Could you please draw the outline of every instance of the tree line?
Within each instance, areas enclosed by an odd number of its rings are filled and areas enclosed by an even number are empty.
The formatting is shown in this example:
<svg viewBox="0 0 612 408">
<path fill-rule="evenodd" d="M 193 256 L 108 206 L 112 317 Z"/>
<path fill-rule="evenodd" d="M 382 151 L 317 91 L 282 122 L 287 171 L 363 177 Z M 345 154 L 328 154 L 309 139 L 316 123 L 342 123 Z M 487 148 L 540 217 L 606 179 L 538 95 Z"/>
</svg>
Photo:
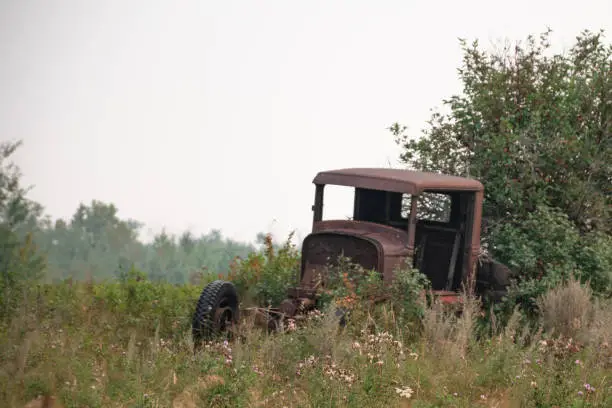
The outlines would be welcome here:
<svg viewBox="0 0 612 408">
<path fill-rule="evenodd" d="M 21 186 L 19 169 L 9 161 L 10 157 L 21 144 L 20 142 L 5 142 L 0 147 L 0 252 L 2 263 L 3 280 L 8 286 L 12 282 L 30 277 L 41 277 L 50 282 L 68 279 L 85 280 L 90 279 L 95 280 L 119 278 L 133 268 L 141 270 L 153 281 L 163 280 L 173 283 L 185 283 L 203 273 L 226 274 L 231 262 L 237 257 L 245 257 L 256 249 L 255 244 L 263 242 L 264 234 L 258 234 L 254 243 L 239 242 L 225 237 L 217 230 L 197 236 L 188 231 L 176 236 L 163 231 L 156 235 L 151 242 L 144 243 L 139 237 L 143 224 L 135 220 L 119 218 L 116 205 L 95 200 L 88 204 L 80 203 L 70 219 L 53 219 L 44 213 L 44 206 L 27 198 L 27 190 Z M 18 266 L 31 255 L 32 259 L 25 265 Z"/>
</svg>

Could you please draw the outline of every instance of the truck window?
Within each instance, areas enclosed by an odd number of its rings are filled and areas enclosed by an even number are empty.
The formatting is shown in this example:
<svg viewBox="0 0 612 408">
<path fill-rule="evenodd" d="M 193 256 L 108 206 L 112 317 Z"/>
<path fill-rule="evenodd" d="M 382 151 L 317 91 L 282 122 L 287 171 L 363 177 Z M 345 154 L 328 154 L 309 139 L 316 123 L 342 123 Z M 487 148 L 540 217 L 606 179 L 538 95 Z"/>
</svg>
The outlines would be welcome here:
<svg viewBox="0 0 612 408">
<path fill-rule="evenodd" d="M 449 223 L 451 216 L 451 196 L 447 194 L 429 192 L 425 192 L 420 196 L 420 200 L 417 204 L 417 220 L 431 221 L 443 223 Z M 408 218 L 410 212 L 412 196 L 405 194 L 402 197 L 402 218 Z"/>
<path fill-rule="evenodd" d="M 322 220 L 350 220 L 353 216 L 354 188 L 350 187 L 333 185 L 326 185 L 324 189 L 323 208 Z"/>
</svg>

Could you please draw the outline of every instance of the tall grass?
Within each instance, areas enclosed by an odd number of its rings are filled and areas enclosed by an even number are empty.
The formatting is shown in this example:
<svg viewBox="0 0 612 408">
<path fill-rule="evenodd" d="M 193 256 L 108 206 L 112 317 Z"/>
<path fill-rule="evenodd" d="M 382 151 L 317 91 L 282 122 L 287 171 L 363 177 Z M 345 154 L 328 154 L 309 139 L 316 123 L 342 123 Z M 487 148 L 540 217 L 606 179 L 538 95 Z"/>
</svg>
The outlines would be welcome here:
<svg viewBox="0 0 612 408">
<path fill-rule="evenodd" d="M 0 407 L 22 407 L 29 402 L 43 406 L 44 398 L 61 407 L 378 407 L 383 406 L 440 407 L 506 406 L 527 407 L 612 407 L 610 337 L 612 333 L 612 309 L 609 304 L 586 302 L 589 291 L 572 281 L 541 298 L 542 320 L 538 327 L 524 326 L 518 310 L 505 328 L 497 328 L 491 336 L 475 337 L 476 320 L 481 319 L 479 300 L 464 297 L 465 308 L 459 317 L 434 303 L 425 306 L 418 325 L 399 324 L 399 310 L 386 303 L 375 305 L 359 297 L 344 328 L 336 324 L 334 298 L 322 311 L 313 313 L 300 323 L 274 335 L 253 326 L 247 319 L 241 329 L 244 335 L 232 343 L 210 343 L 194 355 L 188 324 L 201 286 L 177 286 L 135 280 L 110 284 L 63 284 L 35 287 L 17 315 L 0 329 Z M 593 309 L 592 313 L 554 311 L 561 302 L 576 302 L 566 310 Z M 571 325 L 573 338 L 562 330 L 578 316 L 590 316 L 578 325 Z"/>
</svg>

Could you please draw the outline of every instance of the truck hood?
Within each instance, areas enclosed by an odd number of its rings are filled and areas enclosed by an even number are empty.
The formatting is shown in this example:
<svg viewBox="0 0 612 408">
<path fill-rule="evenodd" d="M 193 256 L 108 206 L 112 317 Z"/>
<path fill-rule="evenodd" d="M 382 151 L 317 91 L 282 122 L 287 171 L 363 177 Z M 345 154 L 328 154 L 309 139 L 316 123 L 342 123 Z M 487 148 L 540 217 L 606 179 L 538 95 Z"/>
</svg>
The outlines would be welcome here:
<svg viewBox="0 0 612 408">
<path fill-rule="evenodd" d="M 385 256 L 390 256 L 392 257 L 409 255 L 408 240 L 408 233 L 399 229 L 375 223 L 361 221 L 339 220 L 331 220 L 329 221 L 321 221 L 314 224 L 312 234 L 323 233 L 336 233 L 346 235 L 350 235 L 370 240 L 375 241 L 382 250 Z"/>
</svg>

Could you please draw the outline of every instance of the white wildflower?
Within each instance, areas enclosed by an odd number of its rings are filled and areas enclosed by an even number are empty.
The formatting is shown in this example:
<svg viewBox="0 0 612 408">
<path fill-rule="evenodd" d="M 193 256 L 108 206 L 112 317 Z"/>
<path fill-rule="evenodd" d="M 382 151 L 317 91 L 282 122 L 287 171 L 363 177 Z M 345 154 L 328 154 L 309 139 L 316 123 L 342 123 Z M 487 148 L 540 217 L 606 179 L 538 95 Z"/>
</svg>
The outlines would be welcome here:
<svg viewBox="0 0 612 408">
<path fill-rule="evenodd" d="M 400 395 L 400 397 L 408 399 L 410 399 L 413 393 L 413 391 L 410 387 L 406 386 L 405 386 L 401 388 L 395 388 L 396 393 Z"/>
</svg>

